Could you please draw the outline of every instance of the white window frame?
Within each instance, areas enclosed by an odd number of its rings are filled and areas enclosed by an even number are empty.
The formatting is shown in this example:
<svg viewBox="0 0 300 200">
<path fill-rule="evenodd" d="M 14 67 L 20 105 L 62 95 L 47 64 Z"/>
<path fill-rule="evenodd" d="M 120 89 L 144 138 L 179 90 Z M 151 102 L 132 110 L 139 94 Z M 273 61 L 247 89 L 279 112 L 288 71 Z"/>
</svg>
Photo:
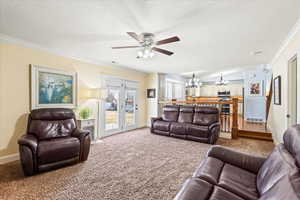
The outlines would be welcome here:
<svg viewBox="0 0 300 200">
<path fill-rule="evenodd" d="M 166 79 L 166 81 L 165 86 L 166 84 L 165 95 L 167 100 L 176 99 L 184 99 L 185 97 L 185 84 L 184 82 L 172 79 Z M 176 86 L 182 87 L 181 88 L 180 94 L 181 93 L 179 96 L 176 96 Z M 169 94 L 170 92 L 169 84 L 170 85 L 171 83 L 171 94 Z"/>
</svg>

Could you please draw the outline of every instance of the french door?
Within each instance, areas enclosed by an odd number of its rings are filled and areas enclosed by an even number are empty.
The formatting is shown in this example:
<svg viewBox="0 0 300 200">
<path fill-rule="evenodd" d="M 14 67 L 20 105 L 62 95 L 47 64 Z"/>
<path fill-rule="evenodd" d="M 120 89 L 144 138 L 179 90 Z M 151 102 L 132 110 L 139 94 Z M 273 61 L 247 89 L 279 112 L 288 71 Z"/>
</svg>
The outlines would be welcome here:
<svg viewBox="0 0 300 200">
<path fill-rule="evenodd" d="M 120 79 L 112 79 L 110 78 L 105 81 L 107 93 L 107 97 L 105 98 L 104 103 L 101 110 L 103 111 L 103 118 L 101 126 L 103 127 L 101 136 L 107 136 L 118 133 L 137 128 L 137 117 L 138 111 L 137 113 L 138 107 L 137 97 L 138 89 L 138 83 L 133 81 L 129 81 Z"/>
</svg>

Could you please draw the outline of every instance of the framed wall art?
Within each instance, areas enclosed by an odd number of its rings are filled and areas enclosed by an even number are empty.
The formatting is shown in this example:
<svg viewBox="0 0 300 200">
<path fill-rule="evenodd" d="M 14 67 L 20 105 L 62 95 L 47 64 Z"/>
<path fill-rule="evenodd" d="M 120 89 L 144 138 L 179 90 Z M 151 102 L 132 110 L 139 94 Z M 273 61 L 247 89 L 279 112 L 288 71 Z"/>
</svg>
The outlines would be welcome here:
<svg viewBox="0 0 300 200">
<path fill-rule="evenodd" d="M 66 108 L 75 108 L 77 105 L 77 73 L 73 72 L 69 72 L 65 71 L 48 68 L 35 65 L 31 65 L 31 109 L 44 108 L 57 108 L 61 107 Z"/>
<path fill-rule="evenodd" d="M 278 77 L 274 78 L 274 104 L 277 105 L 281 105 L 281 76 L 276 76 Z"/>
<path fill-rule="evenodd" d="M 259 80 L 255 81 L 251 81 L 249 84 L 249 95 L 252 96 L 262 96 L 263 94 L 263 81 Z"/>
<path fill-rule="evenodd" d="M 156 96 L 156 89 L 147 89 L 147 98 L 155 98 Z"/>
</svg>

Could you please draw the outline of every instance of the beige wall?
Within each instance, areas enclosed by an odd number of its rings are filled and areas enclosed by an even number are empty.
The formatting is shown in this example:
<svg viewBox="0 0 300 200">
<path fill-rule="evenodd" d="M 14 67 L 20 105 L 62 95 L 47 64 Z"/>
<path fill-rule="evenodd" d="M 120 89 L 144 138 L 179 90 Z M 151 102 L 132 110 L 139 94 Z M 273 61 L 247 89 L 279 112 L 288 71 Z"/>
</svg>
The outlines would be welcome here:
<svg viewBox="0 0 300 200">
<path fill-rule="evenodd" d="M 147 76 L 147 89 L 153 88 L 156 89 L 156 98 L 151 98 L 147 99 L 147 126 L 149 126 L 150 128 L 151 122 L 151 117 L 157 117 L 158 115 L 158 100 L 159 90 L 158 92 L 159 86 L 158 73 L 152 73 Z"/>
<path fill-rule="evenodd" d="M 200 96 L 216 96 L 218 95 L 218 91 L 230 91 L 232 97 L 233 96 L 242 96 L 242 93 L 244 85 L 243 83 L 232 83 L 225 86 L 208 85 L 204 85 L 200 87 Z M 197 97 L 197 94 L 196 95 Z"/>
<path fill-rule="evenodd" d="M 6 44 L 0 42 L 0 131 L 0 157 L 18 152 L 17 140 L 25 132 L 27 116 L 30 110 L 30 83 L 29 78 L 30 70 L 29 65 L 32 64 L 48 67 L 71 71 L 75 71 L 78 73 L 79 87 L 79 104 L 85 106 L 91 107 L 93 109 L 94 117 L 96 117 L 96 102 L 90 102 L 91 100 L 84 99 L 84 93 L 85 89 L 99 87 L 101 82 L 100 77 L 101 74 L 114 75 L 132 80 L 136 80 L 140 82 L 140 87 L 138 99 L 140 105 L 139 110 L 138 126 L 146 126 L 146 106 L 142 106 L 146 104 L 146 85 L 145 81 L 147 75 L 116 67 L 102 66 L 87 63 L 72 59 L 50 54 L 19 46 Z"/>
<path fill-rule="evenodd" d="M 278 77 L 276 76 L 281 75 L 282 80 L 281 84 L 282 104 L 280 105 L 273 105 L 273 98 L 272 103 L 270 110 L 270 115 L 268 121 L 268 125 L 271 130 L 273 135 L 273 139 L 277 142 L 275 143 L 282 142 L 282 137 L 284 132 L 287 128 L 287 118 L 286 118 L 288 103 L 287 105 L 288 99 L 288 79 L 287 81 L 288 75 L 288 61 L 294 56 L 298 53 L 298 60 L 300 56 L 300 30 L 292 39 L 280 54 L 271 64 L 273 73 L 273 77 Z M 300 63 L 298 61 L 298 66 Z"/>
</svg>

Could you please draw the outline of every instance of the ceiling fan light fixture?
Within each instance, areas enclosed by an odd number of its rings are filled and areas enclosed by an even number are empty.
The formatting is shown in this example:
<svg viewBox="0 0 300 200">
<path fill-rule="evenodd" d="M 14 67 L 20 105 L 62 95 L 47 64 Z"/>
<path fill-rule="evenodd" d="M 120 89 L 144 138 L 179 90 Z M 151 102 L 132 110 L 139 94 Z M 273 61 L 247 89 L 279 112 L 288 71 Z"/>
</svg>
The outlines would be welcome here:
<svg viewBox="0 0 300 200">
<path fill-rule="evenodd" d="M 151 58 L 155 55 L 151 48 L 145 47 L 144 49 L 140 50 L 137 52 L 138 58 L 143 58 L 148 59 L 146 58 Z"/>
<path fill-rule="evenodd" d="M 112 49 L 119 49 L 134 48 L 138 48 L 142 47 L 144 49 L 142 50 L 137 52 L 137 58 L 151 58 L 155 55 L 153 51 L 170 56 L 174 54 L 174 53 L 168 50 L 160 48 L 155 47 L 157 46 L 175 42 L 180 41 L 179 37 L 176 36 L 165 39 L 164 40 L 154 41 L 155 39 L 154 40 L 155 37 L 153 33 L 142 33 L 139 35 L 134 32 L 127 32 L 127 34 L 137 41 L 139 42 L 139 46 L 122 46 L 112 47 Z"/>
</svg>

